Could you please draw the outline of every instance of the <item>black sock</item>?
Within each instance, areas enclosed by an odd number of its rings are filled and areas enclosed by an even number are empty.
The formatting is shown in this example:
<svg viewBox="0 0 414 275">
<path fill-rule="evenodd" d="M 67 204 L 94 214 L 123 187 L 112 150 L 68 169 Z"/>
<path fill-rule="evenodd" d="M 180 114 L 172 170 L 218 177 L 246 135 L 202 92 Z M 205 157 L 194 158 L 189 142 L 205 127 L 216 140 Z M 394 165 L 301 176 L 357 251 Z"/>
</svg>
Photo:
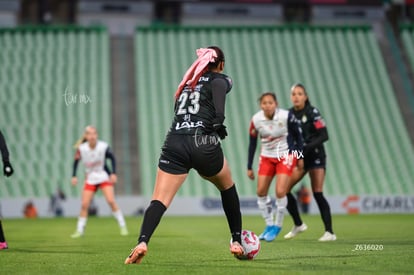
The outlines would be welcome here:
<svg viewBox="0 0 414 275">
<path fill-rule="evenodd" d="M 330 208 L 329 204 L 323 195 L 323 193 L 321 192 L 315 192 L 314 195 L 314 197 L 316 201 L 325 227 L 325 231 L 327 231 L 333 234 L 332 225 L 332 221 L 331 217 Z"/>
<path fill-rule="evenodd" d="M 292 218 L 294 222 L 295 226 L 299 226 L 303 223 L 300 217 L 297 205 L 297 202 L 294 196 L 289 192 L 287 195 L 288 204 L 287 205 L 287 209 Z"/>
<path fill-rule="evenodd" d="M 235 185 L 228 189 L 221 192 L 222 205 L 227 219 L 232 237 L 233 242 L 238 241 L 241 245 L 241 239 L 242 221 L 240 209 L 240 204 L 238 195 L 236 189 Z"/>
<path fill-rule="evenodd" d="M 5 238 L 3 230 L 1 220 L 0 223 L 0 242 L 5 242 L 6 241 Z"/>
<path fill-rule="evenodd" d="M 148 244 L 149 241 L 152 235 L 159 223 L 163 215 L 167 208 L 164 204 L 157 200 L 153 200 L 148 207 L 145 212 L 141 228 L 140 235 L 138 241 L 138 243 L 144 242 Z"/>
</svg>

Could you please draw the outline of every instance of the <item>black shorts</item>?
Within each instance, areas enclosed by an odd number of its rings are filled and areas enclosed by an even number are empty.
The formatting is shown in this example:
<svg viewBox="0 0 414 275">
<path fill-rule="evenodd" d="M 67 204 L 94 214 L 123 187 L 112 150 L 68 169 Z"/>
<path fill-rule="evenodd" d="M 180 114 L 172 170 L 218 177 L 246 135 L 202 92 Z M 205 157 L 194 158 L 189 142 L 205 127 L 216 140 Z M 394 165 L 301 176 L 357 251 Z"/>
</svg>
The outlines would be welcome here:
<svg viewBox="0 0 414 275">
<path fill-rule="evenodd" d="M 224 161 L 224 157 L 219 138 L 215 133 L 210 135 L 167 135 L 166 139 L 163 146 L 159 161 L 158 167 L 165 172 L 172 174 L 187 174 L 191 168 L 197 170 L 200 175 L 208 177 L 216 175 L 222 169 Z"/>
<path fill-rule="evenodd" d="M 304 162 L 304 167 L 305 171 L 306 171 L 318 168 L 322 168 L 326 169 L 326 155 L 323 149 L 321 151 L 319 148 L 315 148 L 310 152 L 305 155 Z"/>
</svg>

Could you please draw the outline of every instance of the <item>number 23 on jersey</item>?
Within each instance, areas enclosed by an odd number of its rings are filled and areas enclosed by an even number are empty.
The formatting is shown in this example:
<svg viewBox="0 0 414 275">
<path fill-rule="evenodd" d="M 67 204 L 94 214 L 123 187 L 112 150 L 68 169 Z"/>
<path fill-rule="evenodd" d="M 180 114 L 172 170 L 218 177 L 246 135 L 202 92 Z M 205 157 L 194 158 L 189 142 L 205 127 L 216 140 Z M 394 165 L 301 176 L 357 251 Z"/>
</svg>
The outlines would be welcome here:
<svg viewBox="0 0 414 275">
<path fill-rule="evenodd" d="M 178 115 L 184 115 L 188 113 L 192 114 L 196 114 L 199 112 L 200 108 L 199 102 L 200 98 L 200 93 L 197 91 L 189 93 L 188 92 L 182 93 L 181 94 L 178 100 L 178 109 L 176 113 Z"/>
</svg>

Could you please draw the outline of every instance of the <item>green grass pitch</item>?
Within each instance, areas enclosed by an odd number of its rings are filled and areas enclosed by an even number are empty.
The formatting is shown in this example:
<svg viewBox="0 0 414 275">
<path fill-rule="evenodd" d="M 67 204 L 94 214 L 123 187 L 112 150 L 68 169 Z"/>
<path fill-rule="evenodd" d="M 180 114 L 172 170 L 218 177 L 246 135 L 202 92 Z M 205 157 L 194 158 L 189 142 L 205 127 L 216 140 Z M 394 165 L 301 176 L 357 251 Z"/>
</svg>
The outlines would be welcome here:
<svg viewBox="0 0 414 275">
<path fill-rule="evenodd" d="M 140 265 L 123 265 L 124 260 L 135 243 L 142 218 L 127 217 L 130 235 L 126 237 L 120 236 L 116 222 L 113 218 L 90 218 L 83 239 L 70 239 L 70 235 L 75 229 L 76 219 L 72 218 L 27 220 L 19 219 L 7 219 L 2 221 L 9 246 L 8 250 L 0 251 L 0 274 L 7 274 L 206 274 L 350 274 L 396 274 L 413 273 L 414 263 L 414 220 L 412 215 L 389 215 L 338 215 L 333 217 L 334 228 L 338 241 L 322 244 L 316 240 L 324 233 L 320 216 L 303 216 L 310 229 L 293 240 L 284 240 L 282 236 L 289 231 L 292 225 L 290 217 L 286 217 L 284 227 L 279 237 L 271 243 L 262 242 L 261 250 L 257 258 L 251 261 L 240 261 L 231 256 L 228 249 L 230 236 L 224 215 L 211 217 L 164 217 L 150 242 L 148 254 Z M 243 216 L 243 228 L 259 233 L 265 227 L 260 216 Z"/>
</svg>

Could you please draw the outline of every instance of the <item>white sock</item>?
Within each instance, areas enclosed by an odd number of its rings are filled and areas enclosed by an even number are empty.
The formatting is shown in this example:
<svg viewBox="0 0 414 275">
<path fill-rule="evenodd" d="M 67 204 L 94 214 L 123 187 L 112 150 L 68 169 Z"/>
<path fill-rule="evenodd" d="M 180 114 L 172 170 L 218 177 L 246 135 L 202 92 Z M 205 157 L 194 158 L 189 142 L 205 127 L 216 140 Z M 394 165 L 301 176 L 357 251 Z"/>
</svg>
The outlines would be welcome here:
<svg viewBox="0 0 414 275">
<path fill-rule="evenodd" d="M 112 213 L 113 215 L 116 219 L 120 227 L 125 227 L 126 225 L 124 217 L 121 211 L 122 210 L 118 210 L 118 211 Z"/>
<path fill-rule="evenodd" d="M 266 196 L 262 197 L 258 197 L 257 199 L 257 203 L 260 210 L 261 210 L 262 216 L 264 219 L 267 226 L 269 226 L 273 225 L 273 208 L 271 200 L 269 196 Z"/>
<path fill-rule="evenodd" d="M 84 233 L 84 228 L 86 227 L 87 219 L 86 217 L 80 217 L 78 218 L 77 227 L 77 231 L 81 233 Z"/>
<path fill-rule="evenodd" d="M 283 223 L 283 221 L 287 205 L 287 197 L 285 196 L 281 198 L 276 198 L 276 208 L 277 206 L 276 214 L 276 218 L 275 225 L 281 227 L 282 227 Z"/>
</svg>

